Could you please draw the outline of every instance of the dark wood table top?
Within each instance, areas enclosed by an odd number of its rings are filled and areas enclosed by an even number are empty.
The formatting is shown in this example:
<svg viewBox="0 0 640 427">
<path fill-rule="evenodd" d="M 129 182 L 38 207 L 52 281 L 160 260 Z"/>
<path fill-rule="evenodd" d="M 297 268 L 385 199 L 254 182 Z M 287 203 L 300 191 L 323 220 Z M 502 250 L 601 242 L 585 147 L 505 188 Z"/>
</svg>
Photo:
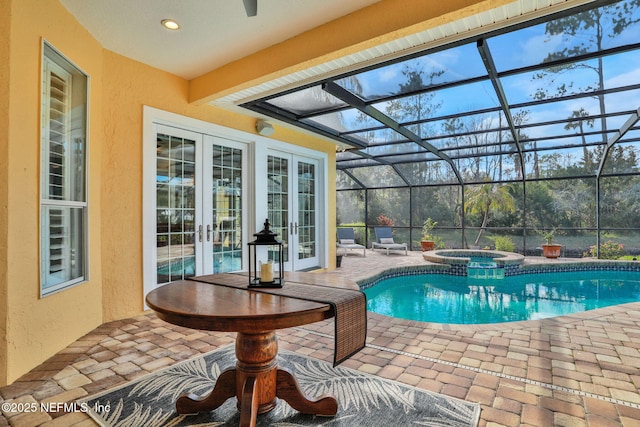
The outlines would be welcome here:
<svg viewBox="0 0 640 427">
<path fill-rule="evenodd" d="M 314 302 L 243 289 L 232 288 L 198 281 L 186 280 L 168 284 L 155 289 L 147 294 L 146 300 L 149 307 L 155 311 L 158 317 L 170 323 L 195 329 L 231 332 L 252 332 L 274 330 L 303 325 L 331 318 L 334 314 L 330 304 Z"/>
</svg>

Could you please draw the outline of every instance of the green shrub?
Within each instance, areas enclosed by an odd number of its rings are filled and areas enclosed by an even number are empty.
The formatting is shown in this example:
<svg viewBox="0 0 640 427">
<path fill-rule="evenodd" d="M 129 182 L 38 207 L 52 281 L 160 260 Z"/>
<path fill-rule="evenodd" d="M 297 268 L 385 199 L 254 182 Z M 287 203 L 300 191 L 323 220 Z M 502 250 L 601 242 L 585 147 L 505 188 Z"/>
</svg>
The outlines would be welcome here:
<svg viewBox="0 0 640 427">
<path fill-rule="evenodd" d="M 611 241 L 607 241 L 600 245 L 600 259 L 604 259 L 615 260 L 619 259 L 624 253 L 624 244 L 618 243 Z M 597 245 L 591 245 L 589 251 L 582 254 L 587 257 L 597 257 Z"/>
<path fill-rule="evenodd" d="M 495 249 L 499 251 L 511 252 L 515 252 L 515 245 L 512 239 L 508 236 L 492 236 L 488 237 L 493 241 L 495 245 Z"/>
</svg>

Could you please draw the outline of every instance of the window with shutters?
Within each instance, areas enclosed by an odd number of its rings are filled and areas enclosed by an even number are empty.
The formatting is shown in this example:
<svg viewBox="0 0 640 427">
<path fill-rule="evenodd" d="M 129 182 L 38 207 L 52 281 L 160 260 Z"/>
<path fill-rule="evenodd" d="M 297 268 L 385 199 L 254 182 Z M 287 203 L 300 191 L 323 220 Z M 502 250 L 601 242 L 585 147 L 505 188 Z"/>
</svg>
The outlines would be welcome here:
<svg viewBox="0 0 640 427">
<path fill-rule="evenodd" d="M 42 296 L 55 292 L 86 280 L 87 246 L 86 226 L 87 210 L 86 183 L 87 123 L 88 76 L 81 71 L 52 47 L 44 41 L 43 45 L 41 109 L 41 201 L 40 205 L 41 227 L 40 270 Z"/>
</svg>

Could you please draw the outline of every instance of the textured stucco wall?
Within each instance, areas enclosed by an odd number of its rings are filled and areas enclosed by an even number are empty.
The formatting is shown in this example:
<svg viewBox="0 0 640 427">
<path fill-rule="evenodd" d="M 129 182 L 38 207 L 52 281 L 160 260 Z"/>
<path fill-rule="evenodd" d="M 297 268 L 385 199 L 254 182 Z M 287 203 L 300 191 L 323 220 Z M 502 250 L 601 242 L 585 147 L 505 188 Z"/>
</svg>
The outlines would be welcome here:
<svg viewBox="0 0 640 427">
<path fill-rule="evenodd" d="M 3 352 L 6 362 L 6 382 L 12 381 L 95 327 L 102 323 L 102 295 L 100 262 L 100 239 L 100 196 L 101 96 L 102 48 L 89 34 L 57 1 L 21 0 L 8 2 L 11 9 L 9 14 L 1 13 L 3 21 L 10 15 L 10 29 L 8 33 L 9 65 L 9 95 L 0 102 L 9 104 L 7 125 L 8 135 L 6 142 L 7 161 L 2 170 L 6 197 L 2 197 L 2 203 L 9 207 L 5 218 L 0 217 L 6 237 L 6 279 L 4 295 L 6 299 L 6 325 L 6 346 Z M 43 298 L 39 298 L 39 213 L 41 48 L 43 37 L 91 77 L 91 117 L 89 141 L 89 250 L 92 263 L 89 268 L 89 281 L 68 290 Z M 5 0 L 2 7 L 8 7 Z"/>
<path fill-rule="evenodd" d="M 9 118 L 9 60 L 10 56 L 9 41 L 11 6 L 12 0 L 0 1 L 0 385 L 7 384 L 7 338 L 6 334 L 7 320 L 7 267 L 8 247 L 7 243 L 8 219 L 8 162 Z"/>
</svg>

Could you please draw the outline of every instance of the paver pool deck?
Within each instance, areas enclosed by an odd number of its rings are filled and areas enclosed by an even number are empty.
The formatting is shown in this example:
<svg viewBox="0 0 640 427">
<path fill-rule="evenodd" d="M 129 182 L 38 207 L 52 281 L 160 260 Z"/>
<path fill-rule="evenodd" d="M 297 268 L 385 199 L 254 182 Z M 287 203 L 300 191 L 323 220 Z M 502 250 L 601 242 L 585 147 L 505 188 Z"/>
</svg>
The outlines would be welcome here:
<svg viewBox="0 0 640 427">
<path fill-rule="evenodd" d="M 369 313 L 367 347 L 341 365 L 347 367 L 435 392 L 482 404 L 479 426 L 640 426 L 640 302 L 553 318 L 530 321 L 482 325 L 450 325 L 410 321 Z M 168 324 L 150 313 L 103 324 L 10 385 L 0 388 L 0 401 L 35 402 L 69 402 L 107 389 L 235 341 L 235 334 L 193 330 Z M 386 255 L 368 250 L 365 258 L 355 253 L 343 258 L 341 268 L 328 272 L 320 272 L 330 280 L 334 276 L 345 276 L 357 281 L 374 275 L 392 267 L 426 264 L 420 252 Z M 333 347 L 333 322 L 329 321 L 278 331 L 279 347 L 331 362 Z M 0 414 L 0 426 L 96 426 L 84 412 Z M 549 260 L 528 256 L 524 263 L 581 262 L 573 259 Z"/>
</svg>

